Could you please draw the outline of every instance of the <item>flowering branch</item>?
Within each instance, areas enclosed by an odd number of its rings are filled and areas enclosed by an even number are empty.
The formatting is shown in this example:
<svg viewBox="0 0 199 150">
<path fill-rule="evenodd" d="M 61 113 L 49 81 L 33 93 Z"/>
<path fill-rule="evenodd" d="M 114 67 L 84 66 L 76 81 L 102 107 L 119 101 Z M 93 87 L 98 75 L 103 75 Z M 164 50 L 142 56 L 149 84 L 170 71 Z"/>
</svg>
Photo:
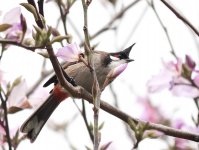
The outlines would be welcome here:
<svg viewBox="0 0 199 150">
<path fill-rule="evenodd" d="M 129 122 L 129 119 L 134 121 L 137 124 L 147 124 L 146 130 L 154 130 L 152 129 L 165 133 L 163 134 L 167 135 L 180 138 L 187 139 L 193 141 L 199 142 L 199 135 L 194 133 L 187 132 L 180 130 L 169 127 L 159 124 L 152 123 L 140 120 L 130 116 L 129 115 L 114 107 L 110 105 L 104 101 L 101 100 L 101 108 L 105 111 L 109 113 L 118 118 L 127 123 Z M 91 102 L 90 98 L 88 97 L 84 99 L 88 100 L 87 101 Z"/>
<path fill-rule="evenodd" d="M 0 39 L 0 43 L 3 44 L 7 44 L 14 45 L 19 47 L 24 48 L 31 51 L 35 51 L 37 49 L 42 49 L 46 47 L 44 46 L 28 46 L 13 40 L 5 39 Z"/>
</svg>

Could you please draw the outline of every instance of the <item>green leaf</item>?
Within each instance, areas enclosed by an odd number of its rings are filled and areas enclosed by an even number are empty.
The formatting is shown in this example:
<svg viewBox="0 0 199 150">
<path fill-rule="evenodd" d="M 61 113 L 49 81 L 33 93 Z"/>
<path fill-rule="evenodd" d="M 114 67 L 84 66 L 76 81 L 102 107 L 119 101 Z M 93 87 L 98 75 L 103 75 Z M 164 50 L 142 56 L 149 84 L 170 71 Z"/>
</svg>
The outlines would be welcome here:
<svg viewBox="0 0 199 150">
<path fill-rule="evenodd" d="M 39 52 L 37 53 L 45 58 L 49 58 L 49 56 L 47 52 Z"/>
<path fill-rule="evenodd" d="M 104 126 L 104 122 L 103 122 L 99 125 L 98 129 L 101 130 Z"/>
<path fill-rule="evenodd" d="M 21 82 L 21 78 L 23 77 L 20 76 L 16 78 L 12 84 L 12 88 L 16 86 Z"/>
<path fill-rule="evenodd" d="M 13 106 L 9 108 L 8 111 L 9 114 L 13 114 L 22 110 L 22 108 L 14 106 Z"/>
<path fill-rule="evenodd" d="M 41 28 L 34 25 L 33 26 L 37 34 L 38 33 L 40 36 L 42 33 L 42 29 Z"/>
<path fill-rule="evenodd" d="M 52 33 L 52 27 L 50 25 L 47 30 L 46 36 L 47 34 L 46 38 L 47 37 L 48 40 L 49 38 Z"/>
<path fill-rule="evenodd" d="M 13 26 L 9 24 L 4 23 L 6 24 L 1 24 L 0 27 L 0 32 L 1 32 L 5 31 L 11 27 Z"/>
<path fill-rule="evenodd" d="M 136 131 L 137 130 L 136 126 L 137 128 L 137 123 L 133 122 L 135 121 L 129 118 L 128 119 L 128 124 L 133 131 Z"/>
<path fill-rule="evenodd" d="M 62 40 L 70 38 L 70 36 L 63 36 L 59 35 L 61 36 L 57 36 L 52 39 L 50 43 L 52 44 L 56 42 L 61 42 Z"/>
<path fill-rule="evenodd" d="M 86 146 L 85 145 L 86 150 L 92 150 L 90 147 Z"/>
<path fill-rule="evenodd" d="M 39 19 L 35 8 L 33 8 L 35 7 L 28 3 L 21 3 L 20 5 L 24 7 L 30 12 L 32 13 L 36 21 Z"/>
<path fill-rule="evenodd" d="M 91 121 L 90 123 L 89 128 L 92 132 L 93 130 L 93 125 Z"/>
</svg>

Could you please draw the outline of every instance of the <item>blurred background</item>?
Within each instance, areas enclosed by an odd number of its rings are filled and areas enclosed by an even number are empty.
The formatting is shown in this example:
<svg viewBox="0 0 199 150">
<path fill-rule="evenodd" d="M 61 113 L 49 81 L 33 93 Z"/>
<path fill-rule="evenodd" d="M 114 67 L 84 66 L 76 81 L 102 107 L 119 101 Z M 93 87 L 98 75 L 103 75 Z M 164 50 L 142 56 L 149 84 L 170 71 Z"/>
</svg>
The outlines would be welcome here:
<svg viewBox="0 0 199 150">
<path fill-rule="evenodd" d="M 90 41 L 91 45 L 97 47 L 94 49 L 110 52 L 120 51 L 134 43 L 136 43 L 130 55 L 135 61 L 129 64 L 127 68 L 102 94 L 102 99 L 110 104 L 115 106 L 131 116 L 142 119 L 149 119 L 143 114 L 151 112 L 149 108 L 144 107 L 143 103 L 143 99 L 149 101 L 154 107 L 155 112 L 157 107 L 163 116 L 171 120 L 183 120 L 187 124 L 194 127 L 193 118 L 197 118 L 198 111 L 195 106 L 194 101 L 190 98 L 175 96 L 168 89 L 155 93 L 149 93 L 147 83 L 153 75 L 158 74 L 163 68 L 163 62 L 171 61 L 175 61 L 175 57 L 171 53 L 172 47 L 177 56 L 184 62 L 185 55 L 189 55 L 197 64 L 199 56 L 198 53 L 199 43 L 198 38 L 193 31 L 180 20 L 160 1 L 140 0 L 128 9 L 126 8 L 134 1 L 118 0 L 98 0 L 91 3 L 88 10 L 88 29 L 91 36 L 95 34 L 102 29 L 106 29 Z M 82 117 L 78 109 L 82 107 L 81 100 L 69 98 L 60 105 L 53 114 L 34 143 L 32 144 L 27 140 L 22 141 L 18 147 L 19 150 L 23 150 L 46 149 L 50 150 L 57 149 L 86 149 L 86 146 L 92 148 L 92 143 Z M 4 73 L 4 77 L 6 81 L 13 81 L 20 76 L 25 80 L 27 87 L 23 89 L 29 91 L 41 76 L 41 72 L 44 68 L 48 71 L 53 70 L 49 60 L 44 61 L 44 57 L 36 53 L 14 46 L 10 46 L 4 53 L 0 66 Z M 127 149 L 132 149 L 134 140 L 129 134 L 133 135 L 133 132 L 127 129 L 126 125 L 120 120 L 100 109 L 99 122 L 104 124 L 101 130 L 101 145 L 112 142 L 108 149 L 113 150 Z M 52 87 L 44 88 L 42 86 L 48 79 L 50 75 L 43 79 L 36 89 L 32 92 L 28 98 L 35 107 L 31 109 L 24 110 L 14 114 L 9 115 L 10 128 L 13 129 L 20 127 L 23 122 L 47 96 Z M 82 5 L 80 0 L 76 0 L 71 8 L 67 17 L 67 26 L 68 32 L 72 37 L 72 42 L 80 43 L 84 40 L 83 25 L 83 12 Z M 199 28 L 199 1 L 195 0 L 185 1 L 177 0 L 167 1 L 182 15 L 186 18 L 197 28 Z M 54 0 L 44 3 L 44 12 L 47 25 L 54 27 L 64 36 L 64 31 L 60 16 L 59 8 Z M 1 21 L 3 20 L 4 14 L 15 7 L 21 7 L 22 13 L 26 19 L 30 32 L 27 36 L 31 37 L 31 33 L 35 24 L 33 16 L 23 7 L 18 4 L 26 2 L 22 0 L 10 0 L 6 1 L 0 0 Z M 143 150 L 153 149 L 154 150 L 167 149 L 175 143 L 174 138 L 163 137 L 158 139 L 151 139 L 147 138 L 140 143 L 138 149 Z M 89 123 L 93 123 L 93 106 L 85 101 L 87 117 Z M 120 18 L 112 20 L 121 11 L 125 12 Z M 196 149 L 197 145 L 193 142 L 188 142 L 188 146 L 192 147 Z M 53 47 L 55 51 L 62 46 L 54 43 Z M 167 34 L 171 40 L 172 46 L 170 45 Z M 67 0 L 62 0 L 65 4 Z M 110 25 L 110 21 L 113 21 Z"/>
</svg>

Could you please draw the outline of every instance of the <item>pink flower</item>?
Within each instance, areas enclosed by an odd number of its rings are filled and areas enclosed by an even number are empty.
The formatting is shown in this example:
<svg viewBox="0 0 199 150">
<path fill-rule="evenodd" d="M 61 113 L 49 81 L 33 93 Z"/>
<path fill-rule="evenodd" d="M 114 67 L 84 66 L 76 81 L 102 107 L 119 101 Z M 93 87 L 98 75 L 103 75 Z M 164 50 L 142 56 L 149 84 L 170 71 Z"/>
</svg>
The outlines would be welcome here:
<svg viewBox="0 0 199 150">
<path fill-rule="evenodd" d="M 20 42 L 22 34 L 22 28 L 21 24 L 13 24 L 11 28 L 6 31 L 6 38 L 12 40 L 19 42 Z"/>
<path fill-rule="evenodd" d="M 199 74 L 197 75 L 193 78 L 193 81 L 198 88 L 199 86 Z"/>
<path fill-rule="evenodd" d="M 192 127 L 186 124 L 183 120 L 179 119 L 174 121 L 173 122 L 172 127 L 179 129 L 185 130 L 189 132 L 198 133 L 199 133 L 199 129 L 197 128 Z M 190 146 L 190 144 L 188 140 L 180 138 L 175 138 L 175 142 L 174 145 L 175 149 L 182 150 L 192 149 Z"/>
<path fill-rule="evenodd" d="M 195 61 L 188 55 L 186 55 L 185 58 L 185 65 L 186 63 L 188 67 L 192 70 L 194 70 L 196 65 Z"/>
<path fill-rule="evenodd" d="M 164 69 L 160 71 L 160 73 L 154 76 L 148 81 L 147 85 L 149 92 L 157 92 L 163 90 L 165 88 L 170 88 L 171 86 L 171 82 L 172 84 L 173 79 L 177 78 L 181 75 L 182 65 L 181 61 L 179 58 L 176 63 L 172 62 L 173 61 L 167 62 L 168 63 L 163 62 Z"/>
<path fill-rule="evenodd" d="M 107 150 L 112 143 L 112 141 L 108 142 L 104 144 L 100 147 L 100 150 Z"/>
<path fill-rule="evenodd" d="M 19 23 L 19 19 L 21 18 L 19 18 L 21 14 L 21 8 L 19 7 L 15 7 L 17 8 L 14 8 L 9 11 L 4 15 L 3 22 L 4 23 L 12 24 Z"/>
<path fill-rule="evenodd" d="M 161 113 L 159 109 L 152 105 L 152 104 L 149 99 L 150 98 L 144 97 L 138 97 L 137 99 L 139 105 L 141 106 L 142 110 L 141 114 L 140 119 L 151 122 L 157 123 L 161 121 L 161 119 L 162 121 L 164 117 L 160 115 L 162 114 Z"/>
<path fill-rule="evenodd" d="M 4 70 L 3 72 L 0 68 L 0 85 L 2 89 L 5 93 L 10 94 L 8 95 L 7 104 L 7 108 L 9 113 L 14 113 L 20 110 L 28 108 L 32 108 L 32 106 L 26 96 L 27 92 L 27 85 L 25 79 L 18 78 L 11 84 L 7 81 L 4 78 Z"/>
<path fill-rule="evenodd" d="M 22 80 L 16 85 L 15 85 L 10 94 L 8 98 L 8 109 L 9 113 L 14 113 L 23 109 L 29 108 L 33 108 L 32 107 L 29 102 L 26 96 L 27 89 L 27 85 L 25 80 L 24 79 Z"/>
<path fill-rule="evenodd" d="M 56 56 L 64 60 L 64 61 L 71 62 L 79 61 L 79 55 L 82 54 L 82 51 L 81 51 L 79 46 L 75 43 L 73 44 L 68 44 L 65 46 L 57 50 L 59 51 L 56 53 Z"/>
<path fill-rule="evenodd" d="M 183 78 L 179 78 L 179 79 L 183 79 L 179 82 L 176 80 L 174 80 L 173 84 L 175 85 L 171 86 L 171 93 L 176 96 L 181 96 L 185 97 L 194 98 L 199 96 L 199 92 L 198 88 L 194 87 L 189 81 Z"/>
<path fill-rule="evenodd" d="M 20 7 L 17 7 L 10 10 L 10 11 L 6 13 L 3 19 L 3 23 L 9 24 L 13 26 L 11 27 L 5 31 L 6 37 L 8 39 L 13 40 L 19 42 L 20 42 L 23 34 L 23 25 L 24 25 L 21 18 L 21 11 Z"/>
<path fill-rule="evenodd" d="M 46 89 L 42 87 L 40 87 L 35 91 L 34 92 L 34 93 L 29 96 L 29 101 L 30 105 L 34 108 L 38 108 L 38 106 L 40 106 L 46 99 L 49 95 L 49 91 Z"/>
<path fill-rule="evenodd" d="M 186 62 L 183 64 L 181 60 L 182 59 L 177 59 L 177 61 L 175 62 L 171 61 L 166 63 L 164 61 L 163 64 L 164 68 L 159 74 L 152 77 L 147 83 L 148 91 L 153 93 L 154 92 L 158 92 L 166 88 L 171 91 L 173 95 L 178 96 L 183 96 L 185 97 L 194 98 L 199 96 L 199 91 L 198 87 L 195 86 L 194 86 L 190 80 L 193 80 L 194 84 L 198 86 L 199 84 L 199 76 L 198 71 L 195 70 L 195 63 L 191 58 L 190 56 L 186 55 Z M 193 72 L 197 74 L 193 79 L 192 78 L 192 74 Z"/>
</svg>

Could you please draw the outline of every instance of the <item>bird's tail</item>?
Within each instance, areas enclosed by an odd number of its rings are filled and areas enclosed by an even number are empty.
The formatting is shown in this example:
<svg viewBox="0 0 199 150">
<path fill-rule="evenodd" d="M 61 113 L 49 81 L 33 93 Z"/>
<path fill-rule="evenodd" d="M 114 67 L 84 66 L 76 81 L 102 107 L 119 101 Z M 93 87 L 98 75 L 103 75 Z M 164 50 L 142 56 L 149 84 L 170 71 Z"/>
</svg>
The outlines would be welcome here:
<svg viewBox="0 0 199 150">
<path fill-rule="evenodd" d="M 67 97 L 68 96 L 62 97 L 63 96 L 59 97 L 56 93 L 52 94 L 47 98 L 47 99 L 32 115 L 25 121 L 21 127 L 21 132 L 26 133 L 27 133 L 27 137 L 29 138 L 31 142 L 34 142 L 44 125 L 51 115 L 52 113 L 55 109 L 61 102 L 61 101 Z"/>
</svg>

